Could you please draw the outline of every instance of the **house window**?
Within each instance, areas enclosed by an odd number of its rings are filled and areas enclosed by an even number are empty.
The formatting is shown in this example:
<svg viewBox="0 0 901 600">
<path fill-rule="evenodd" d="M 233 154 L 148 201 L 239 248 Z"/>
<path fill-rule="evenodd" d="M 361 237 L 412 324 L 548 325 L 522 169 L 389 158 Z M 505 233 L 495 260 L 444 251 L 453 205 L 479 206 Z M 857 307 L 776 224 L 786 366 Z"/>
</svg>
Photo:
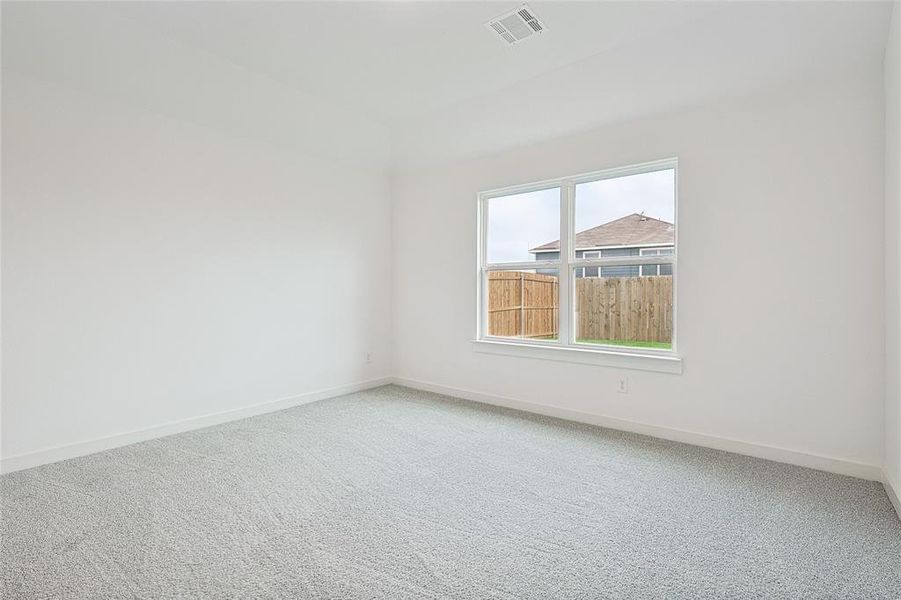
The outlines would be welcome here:
<svg viewBox="0 0 901 600">
<path fill-rule="evenodd" d="M 675 266 L 677 259 L 676 230 L 676 160 L 669 160 L 480 193 L 479 302 L 479 339 L 487 341 L 512 340 L 538 346 L 668 355 L 675 351 Z"/>
<path fill-rule="evenodd" d="M 599 277 L 599 267 L 581 267 L 581 274 L 576 276 L 587 277 Z M 602 255 L 600 251 L 583 251 L 580 256 L 577 252 L 577 258 L 590 259 L 598 258 Z M 576 272 L 579 273 L 579 268 L 576 268 Z"/>
<path fill-rule="evenodd" d="M 670 264 L 655 264 L 651 265 L 641 265 L 641 276 L 651 276 L 672 275 L 672 269 Z M 640 256 L 672 255 L 673 251 L 673 247 L 664 247 L 662 248 L 640 248 Z"/>
</svg>

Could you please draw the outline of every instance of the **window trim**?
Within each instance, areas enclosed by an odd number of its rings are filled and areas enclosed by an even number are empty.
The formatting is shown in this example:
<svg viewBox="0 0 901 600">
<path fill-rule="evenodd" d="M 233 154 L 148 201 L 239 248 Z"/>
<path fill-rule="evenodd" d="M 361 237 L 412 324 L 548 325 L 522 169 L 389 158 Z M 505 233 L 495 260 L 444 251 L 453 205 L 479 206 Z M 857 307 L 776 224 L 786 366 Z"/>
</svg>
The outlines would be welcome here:
<svg viewBox="0 0 901 600">
<path fill-rule="evenodd" d="M 679 170 L 677 157 L 648 162 L 484 191 L 477 194 L 477 310 L 474 346 L 478 351 L 531 357 L 633 368 L 681 374 L 681 358 L 677 352 L 678 294 L 677 259 L 679 242 L 678 211 Z M 573 328 L 576 307 L 572 301 L 575 292 L 576 268 L 624 265 L 661 264 L 661 260 L 673 266 L 673 335 L 670 349 L 631 347 L 579 343 L 575 339 Z M 670 169 L 674 171 L 674 228 L 673 255 L 646 255 L 582 259 L 576 259 L 574 240 L 575 202 L 575 187 L 580 184 Z M 506 263 L 487 263 L 487 235 L 488 201 L 494 198 L 545 190 L 560 188 L 560 245 L 558 258 L 553 260 Z M 558 336 L 556 340 L 536 340 L 491 336 L 487 332 L 487 277 L 491 270 L 519 270 L 554 269 L 558 271 L 559 309 Z"/>
<path fill-rule="evenodd" d="M 556 346 L 548 344 L 538 344 L 531 341 L 508 338 L 492 338 L 472 341 L 474 351 L 479 353 L 572 363 L 663 373 L 681 374 L 683 370 L 682 357 L 638 352 L 612 351 L 610 346 L 595 347 L 577 346 Z"/>
</svg>

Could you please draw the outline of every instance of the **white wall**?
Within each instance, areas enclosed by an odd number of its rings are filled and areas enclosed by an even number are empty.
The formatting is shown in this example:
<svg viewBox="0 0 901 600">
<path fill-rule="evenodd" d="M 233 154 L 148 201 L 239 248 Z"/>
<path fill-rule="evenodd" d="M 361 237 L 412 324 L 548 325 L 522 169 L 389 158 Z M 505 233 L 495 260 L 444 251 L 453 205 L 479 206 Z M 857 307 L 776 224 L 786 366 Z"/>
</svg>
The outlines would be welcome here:
<svg viewBox="0 0 901 600">
<path fill-rule="evenodd" d="M 344 108 L 308 92 L 246 68 L 210 52 L 187 45 L 148 27 L 139 19 L 125 18 L 119 11 L 130 9 L 130 3 L 98 2 L 6 2 L 2 4 L 2 72 L 15 71 L 122 102 L 153 113 L 286 149 L 342 162 L 351 162 L 369 167 L 389 167 L 388 129 L 367 115 Z"/>
<path fill-rule="evenodd" d="M 901 493 L 901 392 L 899 388 L 899 368 L 901 361 L 899 354 L 899 338 L 901 334 L 901 308 L 899 304 L 899 274 L 901 270 L 901 247 L 899 243 L 899 227 L 901 223 L 901 88 L 901 10 L 896 5 L 893 12 L 885 62 L 885 184 L 886 300 L 886 385 L 885 408 L 885 447 L 884 466 L 887 476 L 897 493 Z"/>
<path fill-rule="evenodd" d="M 581 3 L 595 6 L 600 14 L 571 9 L 567 3 L 548 3 L 535 7 L 551 27 L 538 45 L 527 42 L 505 52 L 505 62 L 482 61 L 473 68 L 495 83 L 495 88 L 473 97 L 463 97 L 437 112 L 403 120 L 393 127 L 396 163 L 409 169 L 487 154 L 649 115 L 696 106 L 716 98 L 752 93 L 797 80 L 882 63 L 887 20 L 891 10 L 889 3 L 838 2 L 761 2 Z M 576 61 L 535 72 L 532 77 L 501 83 L 519 59 L 535 66 L 558 52 L 559 36 L 580 38 L 581 25 L 570 26 L 567 19 L 583 17 L 588 27 L 583 37 L 603 40 L 604 46 Z M 620 20 L 631 12 L 641 14 L 635 23 Z M 468 49 L 460 57 L 462 63 L 473 56 Z M 497 74 L 482 71 L 489 64 Z M 761 32 L 766 30 L 766 43 L 761 43 Z"/>
<path fill-rule="evenodd" d="M 483 158 L 397 175 L 393 181 L 395 374 L 405 379 L 802 452 L 878 467 L 882 459 L 883 338 L 882 73 L 872 69 L 828 81 L 807 83 L 690 110 L 620 124 Z M 680 159 L 679 346 L 685 363 L 683 376 L 630 371 L 630 394 L 615 394 L 617 371 L 607 368 L 474 353 L 470 342 L 475 328 L 476 193 L 481 190 L 674 156 Z"/>
<path fill-rule="evenodd" d="M 318 157 L 295 148 L 173 118 L 101 94 L 88 93 L 3 69 L 2 244 L 3 311 L 2 454 L 5 462 L 51 447 L 72 444 L 388 375 L 390 322 L 390 195 L 383 154 L 374 153 L 371 167 Z"/>
</svg>

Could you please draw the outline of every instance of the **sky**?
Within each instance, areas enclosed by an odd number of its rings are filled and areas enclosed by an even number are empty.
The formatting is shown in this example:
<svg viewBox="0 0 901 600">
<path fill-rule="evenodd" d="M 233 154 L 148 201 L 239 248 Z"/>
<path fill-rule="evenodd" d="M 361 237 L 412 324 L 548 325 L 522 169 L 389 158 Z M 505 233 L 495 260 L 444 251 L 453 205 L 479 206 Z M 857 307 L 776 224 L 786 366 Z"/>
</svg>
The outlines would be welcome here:
<svg viewBox="0 0 901 600">
<path fill-rule="evenodd" d="M 545 190 L 490 199 L 488 203 L 488 223 L 487 258 L 489 263 L 530 261 L 535 259 L 528 249 L 560 239 L 560 189 Z M 575 229 L 579 232 L 633 213 L 643 213 L 647 216 L 674 223 L 674 170 L 664 170 L 576 185 Z"/>
</svg>

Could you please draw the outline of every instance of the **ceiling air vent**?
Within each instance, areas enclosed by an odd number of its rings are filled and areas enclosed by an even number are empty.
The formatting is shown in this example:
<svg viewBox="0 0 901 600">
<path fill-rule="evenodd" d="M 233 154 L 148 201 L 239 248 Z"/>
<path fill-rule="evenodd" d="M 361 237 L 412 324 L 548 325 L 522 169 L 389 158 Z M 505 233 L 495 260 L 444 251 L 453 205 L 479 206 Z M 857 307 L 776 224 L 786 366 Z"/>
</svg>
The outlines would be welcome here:
<svg viewBox="0 0 901 600">
<path fill-rule="evenodd" d="M 526 5 L 499 16 L 486 23 L 486 27 L 496 34 L 508 45 L 515 44 L 537 33 L 543 32 L 546 28 L 539 20 L 533 10 Z"/>
</svg>

